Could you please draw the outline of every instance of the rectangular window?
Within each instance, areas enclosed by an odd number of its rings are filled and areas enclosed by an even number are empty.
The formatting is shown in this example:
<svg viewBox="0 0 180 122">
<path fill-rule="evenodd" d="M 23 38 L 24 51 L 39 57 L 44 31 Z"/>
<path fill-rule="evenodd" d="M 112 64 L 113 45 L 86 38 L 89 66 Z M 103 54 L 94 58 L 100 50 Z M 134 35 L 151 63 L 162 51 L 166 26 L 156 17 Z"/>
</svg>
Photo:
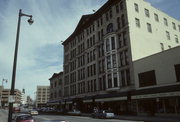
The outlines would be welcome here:
<svg viewBox="0 0 180 122">
<path fill-rule="evenodd" d="M 169 41 L 170 39 L 170 34 L 167 30 L 166 32 L 166 36 Z"/>
<path fill-rule="evenodd" d="M 177 82 L 180 82 L 180 64 L 177 64 L 173 67 L 175 67 L 176 76 Z"/>
<path fill-rule="evenodd" d="M 106 39 L 106 52 L 109 52 L 110 50 L 110 40 L 108 39 Z"/>
<path fill-rule="evenodd" d="M 176 26 L 174 22 L 172 22 L 173 29 L 176 30 Z"/>
<path fill-rule="evenodd" d="M 164 25 L 167 26 L 168 26 L 168 22 L 166 18 L 164 18 Z"/>
<path fill-rule="evenodd" d="M 111 57 L 109 56 L 107 56 L 107 69 L 110 69 L 111 67 Z"/>
<path fill-rule="evenodd" d="M 155 21 L 159 22 L 159 18 L 157 14 L 155 12 L 154 15 Z"/>
<path fill-rule="evenodd" d="M 139 87 L 144 87 L 149 86 L 156 85 L 156 81 L 155 70 L 151 70 L 153 71 L 149 71 L 141 73 L 138 74 L 139 80 Z"/>
<path fill-rule="evenodd" d="M 103 89 L 102 86 L 102 78 L 99 78 L 99 90 L 101 91 Z"/>
<path fill-rule="evenodd" d="M 108 17 L 108 11 L 106 14 L 106 20 L 107 22 L 109 18 Z"/>
<path fill-rule="evenodd" d="M 116 49 L 115 48 L 115 38 L 113 37 L 111 37 L 111 40 L 112 50 Z"/>
<path fill-rule="evenodd" d="M 126 50 L 124 51 L 125 55 L 125 64 L 128 65 L 129 63 L 128 54 L 128 50 Z"/>
<path fill-rule="evenodd" d="M 160 42 L 161 50 L 164 51 L 164 45 L 165 44 L 161 43 Z"/>
<path fill-rule="evenodd" d="M 125 17 L 123 13 L 121 16 L 122 27 L 126 26 L 125 25 Z"/>
<path fill-rule="evenodd" d="M 139 8 L 137 3 L 134 3 L 134 7 L 136 12 L 139 12 Z"/>
<path fill-rule="evenodd" d="M 151 24 L 149 23 L 147 23 L 147 28 L 148 32 L 152 33 L 152 31 Z"/>
<path fill-rule="evenodd" d="M 130 78 L 130 72 L 128 68 L 126 71 L 126 74 L 127 86 L 130 86 L 131 85 Z"/>
<path fill-rule="evenodd" d="M 119 5 L 117 3 L 116 8 L 116 13 L 119 13 Z"/>
<path fill-rule="evenodd" d="M 103 25 L 103 21 L 102 16 L 100 20 L 101 25 Z"/>
<path fill-rule="evenodd" d="M 126 31 L 124 31 L 123 34 L 123 46 L 126 46 Z"/>
<path fill-rule="evenodd" d="M 125 72 L 123 71 L 121 71 L 121 77 L 122 87 L 126 86 L 125 81 Z"/>
<path fill-rule="evenodd" d="M 97 25 L 99 28 L 100 23 L 99 25 L 99 18 L 97 21 Z"/>
<path fill-rule="evenodd" d="M 122 1 L 120 4 L 120 10 L 123 10 L 124 6 Z"/>
<path fill-rule="evenodd" d="M 117 67 L 116 58 L 116 54 L 113 54 L 112 57 L 113 68 Z"/>
<path fill-rule="evenodd" d="M 110 18 L 112 18 L 112 9 L 110 9 L 109 14 L 110 14 Z"/>
<path fill-rule="evenodd" d="M 123 61 L 124 63 L 124 59 L 123 52 L 120 52 L 120 66 L 123 66 L 124 65 Z"/>
<path fill-rule="evenodd" d="M 175 35 L 175 42 L 178 43 L 179 43 L 178 37 L 179 36 Z"/>
<path fill-rule="evenodd" d="M 120 28 L 120 17 L 117 17 L 117 26 L 119 30 Z"/>
<path fill-rule="evenodd" d="M 112 88 L 112 79 L 111 74 L 108 74 L 108 88 Z"/>
<path fill-rule="evenodd" d="M 146 17 L 150 17 L 149 10 L 147 9 L 145 9 L 145 13 Z"/>
<path fill-rule="evenodd" d="M 95 35 L 93 35 L 93 45 L 95 45 Z"/>
<path fill-rule="evenodd" d="M 121 48 L 123 46 L 122 42 L 123 42 L 121 38 L 121 34 L 118 35 L 119 48 Z"/>
<path fill-rule="evenodd" d="M 114 83 L 114 87 L 118 87 L 117 74 L 118 73 L 114 73 L 113 76 Z"/>
<path fill-rule="evenodd" d="M 137 18 L 135 18 L 136 27 L 140 27 L 140 20 Z"/>
</svg>

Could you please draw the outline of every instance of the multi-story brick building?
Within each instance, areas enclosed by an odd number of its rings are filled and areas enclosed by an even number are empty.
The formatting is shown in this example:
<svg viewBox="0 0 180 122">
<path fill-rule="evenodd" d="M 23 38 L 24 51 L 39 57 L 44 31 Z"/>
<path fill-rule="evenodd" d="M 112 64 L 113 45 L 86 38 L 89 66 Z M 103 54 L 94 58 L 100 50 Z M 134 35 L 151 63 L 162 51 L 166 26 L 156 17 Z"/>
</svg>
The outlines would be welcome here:
<svg viewBox="0 0 180 122">
<path fill-rule="evenodd" d="M 58 72 L 60 73 L 54 73 L 50 79 L 49 78 L 50 82 L 50 98 L 48 102 L 48 105 L 53 105 L 55 108 L 55 104 L 57 109 L 58 106 L 60 109 L 61 105 L 62 104 L 58 104 L 61 103 L 58 101 L 61 101 L 63 96 L 63 72 Z"/>
<path fill-rule="evenodd" d="M 135 96 L 135 91 L 139 89 L 142 85 L 138 85 L 139 81 L 137 78 L 136 65 L 136 61 L 154 54 L 156 54 L 169 49 L 180 45 L 179 41 L 180 33 L 180 22 L 164 13 L 153 7 L 147 2 L 143 0 L 108 0 L 102 7 L 93 14 L 87 15 L 83 15 L 74 32 L 63 42 L 64 48 L 64 102 L 61 102 L 70 109 L 74 106 L 83 111 L 88 112 L 92 110 L 95 105 L 100 109 L 106 109 L 110 107 L 117 113 L 132 110 L 138 110 L 132 108 L 137 106 L 137 101 L 133 102 L 131 101 L 133 93 Z M 155 84 L 150 83 L 149 86 L 156 87 Z"/>
</svg>

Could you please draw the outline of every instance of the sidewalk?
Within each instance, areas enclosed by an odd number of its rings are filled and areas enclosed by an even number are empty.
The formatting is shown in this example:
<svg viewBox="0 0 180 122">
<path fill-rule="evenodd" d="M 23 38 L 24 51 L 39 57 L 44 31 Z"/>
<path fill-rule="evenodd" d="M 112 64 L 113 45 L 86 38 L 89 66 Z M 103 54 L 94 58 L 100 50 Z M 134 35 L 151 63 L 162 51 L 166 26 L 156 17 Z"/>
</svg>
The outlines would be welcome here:
<svg viewBox="0 0 180 122">
<path fill-rule="evenodd" d="M 138 115 L 137 116 L 129 115 L 118 115 L 114 118 L 121 120 L 133 120 L 137 121 L 152 122 L 180 122 L 180 115 L 174 116 L 162 116 L 158 115 L 154 116 Z M 89 114 L 83 113 L 82 116 L 84 116 L 91 117 L 91 114 Z"/>
<path fill-rule="evenodd" d="M 178 117 L 166 116 L 132 116 L 128 115 L 130 116 L 126 115 L 127 116 L 124 115 L 120 115 L 122 116 L 117 116 L 117 119 L 126 120 L 136 120 L 136 121 L 140 120 L 146 122 L 180 122 L 180 115 L 179 117 L 177 116 Z"/>
</svg>

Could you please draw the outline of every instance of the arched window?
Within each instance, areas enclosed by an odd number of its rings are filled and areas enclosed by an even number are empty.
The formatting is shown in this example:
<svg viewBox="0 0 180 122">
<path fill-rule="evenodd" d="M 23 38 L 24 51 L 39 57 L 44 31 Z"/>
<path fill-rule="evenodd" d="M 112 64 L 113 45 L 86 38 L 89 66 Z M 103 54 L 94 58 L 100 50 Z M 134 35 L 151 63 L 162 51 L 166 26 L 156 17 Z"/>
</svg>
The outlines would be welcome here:
<svg viewBox="0 0 180 122">
<path fill-rule="evenodd" d="M 111 22 L 109 25 L 108 23 L 107 29 L 107 33 L 113 32 L 113 24 Z"/>
</svg>

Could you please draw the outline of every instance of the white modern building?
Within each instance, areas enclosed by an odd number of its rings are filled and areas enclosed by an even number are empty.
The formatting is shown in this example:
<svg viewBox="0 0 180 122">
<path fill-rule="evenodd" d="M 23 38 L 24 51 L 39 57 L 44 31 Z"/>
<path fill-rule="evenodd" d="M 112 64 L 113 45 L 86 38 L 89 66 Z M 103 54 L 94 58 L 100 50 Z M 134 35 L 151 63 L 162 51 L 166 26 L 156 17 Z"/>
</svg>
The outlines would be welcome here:
<svg viewBox="0 0 180 122">
<path fill-rule="evenodd" d="M 36 99 L 36 106 L 39 107 L 46 105 L 46 104 L 49 100 L 50 88 L 49 86 L 37 86 Z"/>
<path fill-rule="evenodd" d="M 175 65 L 179 66 L 180 62 L 179 61 L 180 53 L 178 53 L 180 44 L 180 22 L 155 8 L 149 3 L 144 0 L 108 0 L 101 8 L 94 13 L 89 15 L 83 15 L 74 32 L 63 42 L 64 50 L 64 99 L 62 103 L 70 109 L 76 107 L 82 111 L 87 112 L 91 111 L 93 107 L 97 107 L 100 109 L 107 109 L 110 107 L 116 114 L 120 114 L 124 112 L 137 112 L 135 113 L 151 111 L 152 114 L 156 112 L 168 113 L 167 109 L 169 104 L 166 104 L 167 101 L 159 98 L 161 96 L 156 96 L 155 100 L 151 99 L 149 104 L 149 99 L 147 94 L 159 93 L 162 94 L 169 90 L 165 87 L 171 87 L 175 89 L 168 92 L 174 92 L 178 91 L 178 83 L 175 79 L 179 77 L 179 74 L 175 74 L 177 68 L 173 69 Z M 159 75 L 155 81 L 146 84 L 143 81 L 155 79 L 154 75 Z M 163 101 L 163 112 L 160 108 L 156 102 L 158 102 Z M 177 109 L 179 98 L 175 98 L 176 103 L 174 107 Z M 147 106 L 137 106 L 143 104 L 155 106 L 155 108 Z M 157 91 L 153 89 L 157 88 L 164 89 L 164 91 Z M 171 113 L 180 113 L 176 110 L 169 112 Z M 170 63 L 166 65 L 166 61 L 162 62 L 162 58 Z M 164 78 L 162 72 L 163 70 L 166 70 Z M 167 94 L 165 99 L 169 99 Z M 167 55 L 167 57 L 163 57 L 163 55 Z M 148 77 L 152 77 L 152 79 L 148 79 Z M 146 94 L 146 97 L 141 96 Z M 153 57 L 150 59 L 147 57 Z M 175 58 L 179 58 L 176 61 Z M 155 63 L 161 63 L 159 64 L 153 64 Z"/>
<path fill-rule="evenodd" d="M 23 89 L 21 93 L 21 104 L 23 105 L 27 104 L 27 97 L 25 93 L 25 89 Z"/>
</svg>

